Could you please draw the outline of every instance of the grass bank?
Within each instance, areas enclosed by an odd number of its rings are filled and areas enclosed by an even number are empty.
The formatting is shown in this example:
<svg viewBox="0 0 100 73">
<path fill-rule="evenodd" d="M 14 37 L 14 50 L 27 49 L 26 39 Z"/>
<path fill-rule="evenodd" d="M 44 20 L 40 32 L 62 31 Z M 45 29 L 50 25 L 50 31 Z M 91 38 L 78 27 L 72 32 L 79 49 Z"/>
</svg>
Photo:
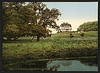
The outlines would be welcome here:
<svg viewBox="0 0 100 73">
<path fill-rule="evenodd" d="M 18 40 L 14 41 L 3 41 L 3 64 L 5 65 L 18 62 L 29 60 L 47 59 L 57 58 L 61 58 L 78 57 L 95 56 L 99 55 L 98 54 L 98 33 L 97 31 L 94 31 L 90 32 L 85 32 L 85 36 L 83 37 L 80 36 L 80 33 L 73 33 L 74 36 L 70 41 L 69 34 L 65 33 L 60 33 L 54 34 L 50 37 L 44 38 L 40 38 L 42 39 L 38 42 L 36 42 L 36 38 L 35 37 L 33 41 L 31 41 L 32 37 L 27 37 L 19 38 Z"/>
</svg>

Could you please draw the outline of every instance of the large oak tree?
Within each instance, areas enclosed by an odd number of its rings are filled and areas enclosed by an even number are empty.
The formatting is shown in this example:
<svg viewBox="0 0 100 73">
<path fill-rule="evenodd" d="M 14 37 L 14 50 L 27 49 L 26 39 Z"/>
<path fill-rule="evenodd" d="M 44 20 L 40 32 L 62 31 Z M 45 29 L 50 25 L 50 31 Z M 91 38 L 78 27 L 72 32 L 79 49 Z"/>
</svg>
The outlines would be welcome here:
<svg viewBox="0 0 100 73">
<path fill-rule="evenodd" d="M 61 15 L 61 14 L 58 9 L 53 8 L 51 9 L 47 8 L 47 6 L 41 2 L 30 2 L 27 4 L 24 3 L 26 2 L 3 2 L 3 37 L 5 37 L 10 40 L 11 38 L 15 38 L 14 39 L 19 37 L 21 36 L 25 36 L 26 34 L 34 36 L 37 36 L 37 40 L 38 42 L 41 36 L 46 36 L 48 34 L 47 27 L 48 25 L 54 27 L 52 28 L 57 28 L 56 19 L 58 20 L 58 16 Z M 4 29 L 9 29 L 10 27 L 14 27 L 15 29 L 16 30 L 18 31 L 17 35 L 13 34 L 14 33 L 15 33 L 15 31 L 11 31 L 14 32 L 12 33 L 10 31 Z M 9 35 L 8 34 L 9 31 L 9 34 L 10 34 L 12 35 Z M 18 29 L 15 28 L 16 26 Z M 13 36 L 15 37 L 12 37 Z"/>
</svg>

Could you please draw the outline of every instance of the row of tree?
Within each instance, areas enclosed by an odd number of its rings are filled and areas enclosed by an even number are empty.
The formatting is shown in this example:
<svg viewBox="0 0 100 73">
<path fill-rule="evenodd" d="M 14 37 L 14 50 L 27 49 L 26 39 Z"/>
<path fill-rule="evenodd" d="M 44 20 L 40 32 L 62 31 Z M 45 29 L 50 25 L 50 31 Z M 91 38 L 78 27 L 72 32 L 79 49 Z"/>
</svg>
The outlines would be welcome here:
<svg viewBox="0 0 100 73">
<path fill-rule="evenodd" d="M 98 21 L 95 21 L 91 22 L 86 22 L 81 25 L 77 28 L 77 31 L 97 31 L 98 29 Z"/>
<path fill-rule="evenodd" d="M 47 6 L 41 2 L 27 2 L 29 3 L 23 2 L 3 2 L 2 8 L 3 12 L 3 37 L 6 37 L 8 41 L 9 39 L 10 41 L 13 37 L 15 41 L 17 39 L 20 38 L 18 37 L 25 36 L 27 33 L 27 35 L 36 36 L 37 36 L 37 41 L 39 41 L 40 37 L 42 36 L 46 37 L 44 36 L 48 35 L 48 30 L 46 29 L 48 25 L 53 27 L 54 28 L 59 28 L 56 23 L 56 20 L 58 20 L 58 18 L 61 14 L 58 9 L 54 8 L 51 9 L 47 8 Z"/>
</svg>

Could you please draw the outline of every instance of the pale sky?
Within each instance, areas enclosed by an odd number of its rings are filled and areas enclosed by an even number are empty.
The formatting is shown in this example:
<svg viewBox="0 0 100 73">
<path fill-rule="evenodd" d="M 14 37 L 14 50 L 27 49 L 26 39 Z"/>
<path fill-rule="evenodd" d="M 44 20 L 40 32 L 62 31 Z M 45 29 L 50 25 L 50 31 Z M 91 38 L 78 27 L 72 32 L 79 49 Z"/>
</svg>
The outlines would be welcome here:
<svg viewBox="0 0 100 73">
<path fill-rule="evenodd" d="M 97 21 L 98 19 L 98 2 L 44 2 L 42 3 L 46 4 L 49 9 L 54 8 L 59 9 L 59 11 L 60 11 L 62 15 L 59 17 L 59 21 L 57 21 L 58 26 L 59 25 L 64 22 L 67 22 L 71 24 L 72 26 L 72 31 L 76 31 L 79 26 L 80 25 L 84 23 L 84 22 L 93 21 Z"/>
</svg>

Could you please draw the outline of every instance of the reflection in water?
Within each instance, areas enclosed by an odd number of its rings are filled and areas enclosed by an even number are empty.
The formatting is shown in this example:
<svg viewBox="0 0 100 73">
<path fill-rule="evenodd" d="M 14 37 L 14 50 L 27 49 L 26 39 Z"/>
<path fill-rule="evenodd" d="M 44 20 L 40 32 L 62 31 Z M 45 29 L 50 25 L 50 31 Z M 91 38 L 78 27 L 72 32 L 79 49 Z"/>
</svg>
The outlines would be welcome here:
<svg viewBox="0 0 100 73">
<path fill-rule="evenodd" d="M 73 60 L 55 60 L 51 62 L 51 61 L 47 63 L 47 66 L 49 69 L 50 67 L 52 71 L 98 71 L 97 63 L 97 59 L 95 58 L 96 59 L 90 58 L 92 59 L 87 59 Z"/>
<path fill-rule="evenodd" d="M 47 62 L 49 61 L 33 61 L 35 62 L 31 61 L 33 62 L 28 62 L 24 64 L 21 64 L 21 67 L 26 68 L 46 68 L 47 66 Z"/>
<path fill-rule="evenodd" d="M 31 69 L 32 70 L 45 71 L 49 70 L 47 71 L 98 71 L 97 60 L 97 58 L 90 58 L 86 59 L 85 57 L 85 59 L 71 60 L 55 60 L 41 61 L 33 61 L 29 62 L 31 61 L 28 62 L 20 63 L 16 65 L 11 66 L 8 68 L 12 68 L 10 67 L 18 69 L 18 68 L 21 69 L 27 70 L 25 69 L 30 70 Z"/>
<path fill-rule="evenodd" d="M 48 70 L 47 67 L 47 62 L 49 61 L 30 61 L 32 62 L 29 61 L 27 62 L 25 62 L 21 63 L 23 62 L 15 64 L 14 64 L 8 67 L 9 69 L 14 70 L 35 70 L 38 71 L 36 70 L 41 71 Z M 6 68 L 6 70 L 7 70 L 7 69 Z"/>
<path fill-rule="evenodd" d="M 94 58 L 89 58 L 85 59 L 80 59 L 79 61 L 83 64 L 89 66 L 98 66 L 97 63 L 97 58 L 93 59 Z"/>
<path fill-rule="evenodd" d="M 55 61 L 50 61 L 47 63 L 47 67 L 51 69 L 53 71 L 57 71 L 59 67 L 60 68 L 62 66 L 63 66 L 67 67 L 65 66 L 69 67 L 72 63 L 72 61 L 60 60 L 53 60 Z"/>
</svg>

